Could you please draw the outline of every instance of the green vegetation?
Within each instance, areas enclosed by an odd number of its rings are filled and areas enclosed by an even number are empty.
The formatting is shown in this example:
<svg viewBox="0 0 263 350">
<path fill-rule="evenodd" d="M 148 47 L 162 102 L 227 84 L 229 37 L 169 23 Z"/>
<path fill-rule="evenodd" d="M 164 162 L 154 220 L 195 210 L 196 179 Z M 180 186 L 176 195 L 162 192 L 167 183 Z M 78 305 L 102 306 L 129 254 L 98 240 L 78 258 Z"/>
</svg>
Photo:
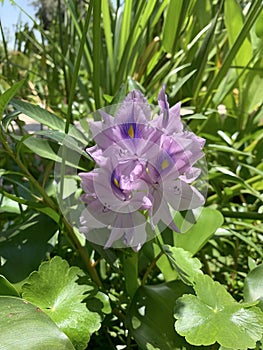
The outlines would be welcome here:
<svg viewBox="0 0 263 350">
<path fill-rule="evenodd" d="M 0 21 L 0 314 L 1 325 L 0 349 L 114 349 L 165 350 L 202 348 L 221 349 L 262 349 L 263 325 L 263 194 L 263 0 L 162 0 L 89 1 L 63 0 L 51 1 L 43 0 L 35 3 L 37 16 L 24 26 L 17 27 L 14 51 L 8 48 L 8 43 Z M 156 238 L 146 243 L 137 254 L 131 249 L 105 249 L 86 240 L 67 220 L 63 206 L 64 197 L 59 195 L 71 179 L 74 184 L 74 196 L 80 181 L 73 176 L 58 184 L 56 166 L 60 163 L 62 175 L 68 166 L 90 172 L 95 163 L 82 149 L 94 144 L 85 121 L 98 109 L 121 102 L 130 90 L 141 90 L 153 105 L 157 105 L 157 96 L 164 83 L 171 107 L 180 100 L 184 111 L 182 118 L 191 130 L 206 140 L 205 148 L 208 187 L 206 204 L 201 213 L 193 212 L 194 223 L 180 235 L 167 228 Z M 23 113 L 42 127 L 32 134 L 23 120 Z M 64 152 L 70 151 L 80 158 L 69 165 Z M 176 223 L 182 226 L 183 214 L 174 213 Z M 31 340 L 35 337 L 41 340 L 41 347 Z"/>
</svg>

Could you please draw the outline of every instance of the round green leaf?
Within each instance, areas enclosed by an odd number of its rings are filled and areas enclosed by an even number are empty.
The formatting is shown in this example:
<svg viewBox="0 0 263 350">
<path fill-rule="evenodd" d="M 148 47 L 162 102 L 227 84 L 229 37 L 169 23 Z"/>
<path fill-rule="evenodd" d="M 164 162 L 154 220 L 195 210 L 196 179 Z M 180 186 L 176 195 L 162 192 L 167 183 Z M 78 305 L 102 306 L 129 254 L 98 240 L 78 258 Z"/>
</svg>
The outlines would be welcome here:
<svg viewBox="0 0 263 350">
<path fill-rule="evenodd" d="M 1 326 L 0 339 L 0 350 L 12 350 L 16 349 L 23 350 L 48 350 L 52 349 L 61 350 L 74 350 L 73 346 L 68 338 L 45 313 L 43 313 L 41 309 L 20 298 L 5 296 L 0 296 L 0 322 Z"/>
<path fill-rule="evenodd" d="M 258 300 L 259 302 L 258 306 L 263 310 L 263 264 L 261 264 L 254 269 L 250 272 L 248 274 L 246 278 L 245 277 L 244 290 L 244 300 L 247 302 L 255 301 Z"/>
<path fill-rule="evenodd" d="M 175 323 L 175 329 L 180 335 L 184 336 L 189 343 L 195 345 L 210 345 L 217 342 L 225 348 L 240 349 L 254 348 L 257 342 L 262 338 L 263 328 L 263 314 L 259 308 L 255 307 L 250 307 L 246 304 L 237 303 L 225 289 L 222 285 L 213 281 L 208 275 L 196 275 L 196 283 L 194 288 L 196 292 L 196 296 L 190 295 L 185 295 L 177 300 L 175 312 L 175 316 L 177 320 Z"/>
<path fill-rule="evenodd" d="M 69 267 L 67 261 L 57 256 L 51 260 L 40 265 L 39 270 L 32 273 L 29 277 L 27 281 L 22 287 L 22 294 L 25 299 L 40 307 L 57 325 L 70 339 L 77 350 L 85 349 L 92 333 L 100 328 L 101 319 L 99 314 L 95 312 L 91 312 L 82 301 L 87 297 L 87 293 L 93 290 L 92 285 L 83 284 L 79 285 L 76 281 L 85 274 L 77 267 Z"/>
</svg>

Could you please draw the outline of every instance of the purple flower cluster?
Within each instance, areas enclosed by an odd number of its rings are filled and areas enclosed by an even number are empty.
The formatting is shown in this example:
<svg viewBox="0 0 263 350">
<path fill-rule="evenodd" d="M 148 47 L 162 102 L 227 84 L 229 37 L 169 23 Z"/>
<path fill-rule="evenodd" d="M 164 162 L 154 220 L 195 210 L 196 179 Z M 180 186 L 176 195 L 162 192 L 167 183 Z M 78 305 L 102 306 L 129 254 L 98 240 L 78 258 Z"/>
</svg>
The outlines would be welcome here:
<svg viewBox="0 0 263 350">
<path fill-rule="evenodd" d="M 81 231 L 88 237 L 92 229 L 107 228 L 108 232 L 108 237 L 103 247 L 108 248 L 120 239 L 124 246 L 131 247 L 138 251 L 147 239 L 146 226 L 150 224 L 153 229 L 161 221 L 175 231 L 179 231 L 174 222 L 170 209 L 181 211 L 196 208 L 204 204 L 204 198 L 198 190 L 190 184 L 200 176 L 200 170 L 193 165 L 203 156 L 202 150 L 205 140 L 185 129 L 180 117 L 180 102 L 170 109 L 164 87 L 159 92 L 158 101 L 161 112 L 151 120 L 151 111 L 148 102 L 140 92 L 135 90 L 129 93 L 122 103 L 115 117 L 108 114 L 104 111 L 100 111 L 102 121 L 91 122 L 90 126 L 96 145 L 86 150 L 94 159 L 98 167 L 87 173 L 80 173 L 81 185 L 84 193 L 80 198 L 87 204 L 81 216 Z"/>
</svg>

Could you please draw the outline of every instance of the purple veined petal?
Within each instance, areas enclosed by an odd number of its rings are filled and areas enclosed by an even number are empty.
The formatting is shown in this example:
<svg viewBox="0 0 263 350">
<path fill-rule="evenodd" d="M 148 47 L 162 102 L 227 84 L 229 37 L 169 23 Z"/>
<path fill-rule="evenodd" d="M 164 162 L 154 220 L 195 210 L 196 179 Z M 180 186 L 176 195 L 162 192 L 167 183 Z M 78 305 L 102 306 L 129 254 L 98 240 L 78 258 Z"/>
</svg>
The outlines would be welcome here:
<svg viewBox="0 0 263 350">
<path fill-rule="evenodd" d="M 164 84 L 158 96 L 158 102 L 161 112 L 160 114 L 151 121 L 151 125 L 159 129 L 164 133 L 167 135 L 171 135 L 175 133 L 182 132 L 183 130 L 183 124 L 181 120 L 180 113 L 181 104 L 180 102 L 173 106 L 174 107 L 169 108 L 169 104 L 167 99 L 167 95 L 165 94 L 165 90 L 166 86 Z"/>
<path fill-rule="evenodd" d="M 179 179 L 178 180 L 172 181 L 163 185 L 163 196 L 166 201 L 172 206 L 174 210 L 181 211 L 198 208 L 204 204 L 205 200 L 201 193 L 196 189 L 183 181 Z"/>
<path fill-rule="evenodd" d="M 104 130 L 104 126 L 102 121 L 89 121 L 89 128 L 93 136 L 94 137 L 100 133 Z"/>
<path fill-rule="evenodd" d="M 97 197 L 95 193 L 85 193 L 80 196 L 80 200 L 89 205 L 90 204 L 95 200 L 97 199 Z"/>
<path fill-rule="evenodd" d="M 109 147 L 113 144 L 120 139 L 121 139 L 121 135 L 119 129 L 115 126 L 110 126 L 112 127 L 104 128 L 101 130 L 97 130 L 97 131 L 96 135 L 94 132 L 93 136 L 94 140 L 99 147 L 100 148 L 103 150 L 107 149 Z M 90 128 L 91 130 L 95 128 L 92 127 L 92 121 L 90 124 Z"/>
<path fill-rule="evenodd" d="M 132 90 L 126 97 L 123 101 L 116 115 L 115 124 L 121 124 L 129 122 L 144 123 L 150 120 L 151 114 L 150 107 L 147 100 L 141 92 L 137 90 Z"/>
<path fill-rule="evenodd" d="M 148 156 L 152 157 L 154 152 L 153 147 L 157 148 L 160 142 L 161 134 L 159 130 L 152 128 L 147 125 L 143 125 L 139 124 L 141 125 L 137 125 L 139 131 L 137 135 L 133 134 L 137 137 L 132 138 L 130 137 L 124 137 L 116 143 L 119 148 L 119 153 L 125 157 L 130 156 L 134 156 L 138 158 L 142 158 L 147 159 Z M 123 125 L 119 127 L 123 129 Z"/>
<path fill-rule="evenodd" d="M 140 209 L 145 204 L 144 198 L 147 194 L 149 190 L 148 185 L 145 181 L 138 179 L 135 182 L 129 181 L 129 176 L 137 161 L 127 162 L 115 165 L 113 157 L 108 160 L 108 168 L 100 168 L 96 169 L 96 176 L 93 177 L 93 184 L 95 193 L 102 206 L 112 211 L 119 213 L 130 213 Z M 127 185 L 123 180 L 122 175 L 127 175 Z M 126 187 L 123 187 L 125 183 Z"/>
<path fill-rule="evenodd" d="M 133 248 L 136 252 L 140 249 L 145 242 L 147 237 L 145 225 L 146 225 L 146 220 L 144 216 L 138 212 L 126 214 L 117 214 L 114 221 L 110 236 L 106 244 L 105 243 L 105 248 L 109 248 L 118 240 L 122 238 L 123 243 L 127 246 Z"/>
<path fill-rule="evenodd" d="M 103 207 L 99 201 L 97 201 L 99 200 L 95 201 L 90 205 L 82 211 L 80 218 L 80 227 L 86 227 L 90 229 L 106 227 L 112 223 L 112 213 L 109 211 L 105 211 Z M 97 209 L 99 210 L 95 210 L 95 207 L 99 208 Z"/>
<path fill-rule="evenodd" d="M 147 196 L 143 196 L 142 201 L 142 205 L 140 209 L 143 210 L 148 210 L 152 208 L 153 204 L 151 198 L 151 196 L 150 198 L 148 194 Z"/>
<path fill-rule="evenodd" d="M 89 126 L 93 136 L 94 137 L 101 133 L 102 132 L 114 126 L 114 117 L 113 117 L 104 111 L 102 110 L 99 111 L 102 121 L 91 121 L 89 122 Z"/>
<path fill-rule="evenodd" d="M 171 215 L 171 214 L 168 203 L 167 202 L 163 196 L 161 188 L 157 188 L 152 192 L 153 199 L 152 199 L 154 204 L 153 206 L 153 210 L 149 211 L 150 217 L 150 221 L 153 228 L 155 228 L 157 224 L 161 221 L 171 229 L 176 232 L 180 232 L 179 228 L 176 225 Z"/>
<path fill-rule="evenodd" d="M 101 166 L 105 166 L 107 162 L 107 157 L 104 156 L 103 151 L 104 150 L 100 149 L 97 145 L 90 147 L 85 150 L 93 159 L 96 163 L 97 165 Z"/>
<path fill-rule="evenodd" d="M 132 91 L 128 93 L 128 94 L 124 100 L 123 102 L 125 103 L 128 102 L 133 102 L 133 103 L 145 105 L 149 107 L 148 102 L 144 95 L 138 90 L 132 90 Z M 150 108 L 149 111 L 150 113 Z"/>
<path fill-rule="evenodd" d="M 163 85 L 160 92 L 158 96 L 158 103 L 160 107 L 162 115 L 162 128 L 164 128 L 164 130 L 167 126 L 169 121 L 169 104 L 167 99 L 167 95 L 165 93 L 166 85 Z"/>
<path fill-rule="evenodd" d="M 84 192 L 93 193 L 95 193 L 94 184 L 94 177 L 99 175 L 97 173 L 94 169 L 94 171 L 88 172 L 82 172 L 77 175 L 81 178 L 81 186 Z"/>
<path fill-rule="evenodd" d="M 167 98 L 167 96 L 165 92 L 166 88 L 166 84 L 163 84 L 163 85 L 159 93 L 158 98 L 158 103 L 161 110 L 163 112 L 164 110 L 168 112 L 169 110 L 169 104 Z"/>
<path fill-rule="evenodd" d="M 175 164 L 177 164 L 177 168 L 181 175 L 197 161 L 205 155 L 203 153 L 199 143 L 195 138 L 190 138 L 184 137 L 184 134 L 177 134 L 176 138 L 169 136 L 164 135 L 162 138 L 161 145 L 162 149 L 172 158 Z"/>
<path fill-rule="evenodd" d="M 201 169 L 195 167 L 191 167 L 186 171 L 184 175 L 179 176 L 179 178 L 183 181 L 187 183 L 192 183 L 194 181 L 199 177 L 201 173 Z"/>
<path fill-rule="evenodd" d="M 99 111 L 101 116 L 103 120 L 103 124 L 105 128 L 108 128 L 114 125 L 114 120 L 115 118 L 109 114 L 107 113 L 103 110 L 103 109 Z"/>
<path fill-rule="evenodd" d="M 104 244 L 104 249 L 110 248 L 113 244 L 115 242 L 122 238 L 124 236 L 125 230 L 124 228 L 114 227 L 111 230 L 110 236 L 109 237 L 105 245 Z"/>
</svg>

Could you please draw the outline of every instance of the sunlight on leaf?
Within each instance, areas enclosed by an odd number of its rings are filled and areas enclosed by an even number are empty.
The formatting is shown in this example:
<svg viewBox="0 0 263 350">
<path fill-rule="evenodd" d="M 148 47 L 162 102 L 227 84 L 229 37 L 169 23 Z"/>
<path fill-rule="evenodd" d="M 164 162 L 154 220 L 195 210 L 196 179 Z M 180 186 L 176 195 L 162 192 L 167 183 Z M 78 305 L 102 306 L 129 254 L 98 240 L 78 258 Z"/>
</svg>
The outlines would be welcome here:
<svg viewBox="0 0 263 350">
<path fill-rule="evenodd" d="M 254 306 L 250 307 L 246 304 L 237 303 L 221 284 L 213 281 L 208 275 L 197 275 L 195 281 L 196 283 L 194 287 L 197 296 L 189 295 L 185 295 L 177 300 L 175 315 L 176 320 L 175 325 L 175 329 L 180 335 L 184 336 L 189 343 L 195 345 L 210 345 L 217 342 L 225 348 L 240 349 L 255 348 L 256 342 L 261 339 L 263 331 L 263 314 L 260 309 Z"/>
<path fill-rule="evenodd" d="M 77 267 L 69 267 L 68 262 L 57 256 L 50 261 L 42 263 L 38 271 L 33 272 L 29 277 L 27 281 L 22 287 L 22 294 L 25 299 L 35 304 L 43 310 L 71 340 L 76 349 L 85 349 L 90 337 L 90 334 L 99 329 L 101 320 L 99 314 L 94 312 L 90 312 L 82 302 L 85 297 L 84 293 L 92 292 L 93 288 L 91 285 L 80 285 L 76 282 L 80 276 L 85 274 Z"/>
<path fill-rule="evenodd" d="M 248 274 L 245 279 L 244 288 L 244 300 L 247 302 L 258 300 L 259 302 L 258 306 L 263 310 L 263 264 L 261 264 L 254 269 L 250 272 Z"/>
<path fill-rule="evenodd" d="M 12 350 L 16 349 L 23 350 L 34 350 L 32 349 L 43 350 L 51 349 L 60 350 L 73 350 L 74 348 L 68 338 L 44 312 L 39 308 L 22 299 L 14 297 L 0 296 L 0 321 L 1 325 L 0 340 L 0 350 Z"/>
</svg>

